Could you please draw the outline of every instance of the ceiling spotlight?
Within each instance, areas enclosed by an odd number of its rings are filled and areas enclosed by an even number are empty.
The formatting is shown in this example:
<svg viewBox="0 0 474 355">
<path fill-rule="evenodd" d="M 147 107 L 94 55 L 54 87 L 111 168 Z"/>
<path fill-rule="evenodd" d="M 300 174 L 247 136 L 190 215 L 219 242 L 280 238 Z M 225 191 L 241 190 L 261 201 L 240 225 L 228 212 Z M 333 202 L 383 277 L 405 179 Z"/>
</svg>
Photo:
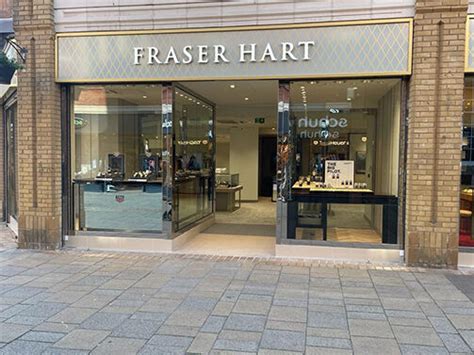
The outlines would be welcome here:
<svg viewBox="0 0 474 355">
<path fill-rule="evenodd" d="M 329 112 L 335 114 L 340 113 L 340 110 L 336 108 L 331 108 L 330 107 Z"/>
<path fill-rule="evenodd" d="M 141 96 L 144 98 L 142 99 L 147 99 L 147 96 L 145 95 Z"/>
<path fill-rule="evenodd" d="M 245 97 L 244 100 L 247 101 L 250 99 L 247 97 Z"/>
<path fill-rule="evenodd" d="M 315 85 L 313 84 L 316 82 L 312 81 L 310 83 L 311 85 Z"/>
<path fill-rule="evenodd" d="M 231 83 L 230 88 L 234 89 L 236 87 L 234 86 L 236 85 L 232 84 Z"/>
<path fill-rule="evenodd" d="M 368 137 L 365 136 L 361 137 L 361 141 L 365 143 L 366 141 L 367 143 L 367 138 Z"/>
</svg>

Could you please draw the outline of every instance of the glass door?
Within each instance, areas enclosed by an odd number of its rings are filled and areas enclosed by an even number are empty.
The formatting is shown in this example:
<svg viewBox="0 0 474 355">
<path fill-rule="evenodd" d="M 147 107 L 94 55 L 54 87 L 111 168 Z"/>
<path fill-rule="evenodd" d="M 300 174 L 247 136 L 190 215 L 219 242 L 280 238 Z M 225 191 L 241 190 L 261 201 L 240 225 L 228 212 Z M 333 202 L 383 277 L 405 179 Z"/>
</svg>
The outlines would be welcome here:
<svg viewBox="0 0 474 355">
<path fill-rule="evenodd" d="M 174 189 L 173 200 L 175 215 L 175 230 L 179 231 L 214 213 L 215 157 L 214 108 L 212 103 L 194 94 L 180 86 L 174 86 L 174 125 L 175 129 L 174 160 Z"/>
</svg>

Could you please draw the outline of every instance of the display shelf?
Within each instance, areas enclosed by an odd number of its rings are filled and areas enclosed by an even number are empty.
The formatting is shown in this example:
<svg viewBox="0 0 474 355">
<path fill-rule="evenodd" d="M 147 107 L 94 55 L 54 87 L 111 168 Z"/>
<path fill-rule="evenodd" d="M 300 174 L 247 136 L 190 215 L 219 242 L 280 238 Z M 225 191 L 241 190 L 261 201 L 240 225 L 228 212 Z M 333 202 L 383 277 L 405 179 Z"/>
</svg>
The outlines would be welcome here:
<svg viewBox="0 0 474 355">
<path fill-rule="evenodd" d="M 369 193 L 373 193 L 373 190 L 364 188 L 329 188 L 317 187 L 315 182 L 311 182 L 308 186 L 308 184 L 303 184 L 301 187 L 297 181 L 293 186 L 293 189 L 301 190 L 305 190 L 311 192 L 350 192 Z"/>
</svg>

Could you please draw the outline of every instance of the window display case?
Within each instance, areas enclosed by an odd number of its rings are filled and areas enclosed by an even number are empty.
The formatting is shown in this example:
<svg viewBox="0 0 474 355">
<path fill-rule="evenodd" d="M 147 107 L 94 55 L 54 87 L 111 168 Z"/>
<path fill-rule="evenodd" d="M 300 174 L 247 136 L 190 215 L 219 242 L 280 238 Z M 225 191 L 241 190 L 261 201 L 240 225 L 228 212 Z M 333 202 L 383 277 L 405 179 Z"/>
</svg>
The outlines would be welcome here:
<svg viewBox="0 0 474 355">
<path fill-rule="evenodd" d="M 239 185 L 239 174 L 216 174 L 216 186 L 219 187 L 234 187 Z"/>
</svg>

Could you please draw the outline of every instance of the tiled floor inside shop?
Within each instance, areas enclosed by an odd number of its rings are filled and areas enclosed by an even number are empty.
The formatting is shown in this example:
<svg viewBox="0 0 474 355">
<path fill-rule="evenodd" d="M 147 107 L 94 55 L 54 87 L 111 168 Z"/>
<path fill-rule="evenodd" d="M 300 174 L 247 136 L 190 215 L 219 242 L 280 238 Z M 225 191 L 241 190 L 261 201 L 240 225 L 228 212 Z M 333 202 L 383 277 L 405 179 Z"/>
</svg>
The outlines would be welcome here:
<svg viewBox="0 0 474 355">
<path fill-rule="evenodd" d="M 472 288 L 463 286 L 473 282 L 474 271 L 430 270 L 397 266 L 338 263 L 326 261 L 251 257 L 247 258 L 165 254 L 149 254 L 83 251 L 74 250 L 52 251 L 15 250 L 9 243 L 0 243 L 0 354 L 224 354 L 356 354 L 472 354 L 474 350 L 474 308 Z"/>
</svg>

